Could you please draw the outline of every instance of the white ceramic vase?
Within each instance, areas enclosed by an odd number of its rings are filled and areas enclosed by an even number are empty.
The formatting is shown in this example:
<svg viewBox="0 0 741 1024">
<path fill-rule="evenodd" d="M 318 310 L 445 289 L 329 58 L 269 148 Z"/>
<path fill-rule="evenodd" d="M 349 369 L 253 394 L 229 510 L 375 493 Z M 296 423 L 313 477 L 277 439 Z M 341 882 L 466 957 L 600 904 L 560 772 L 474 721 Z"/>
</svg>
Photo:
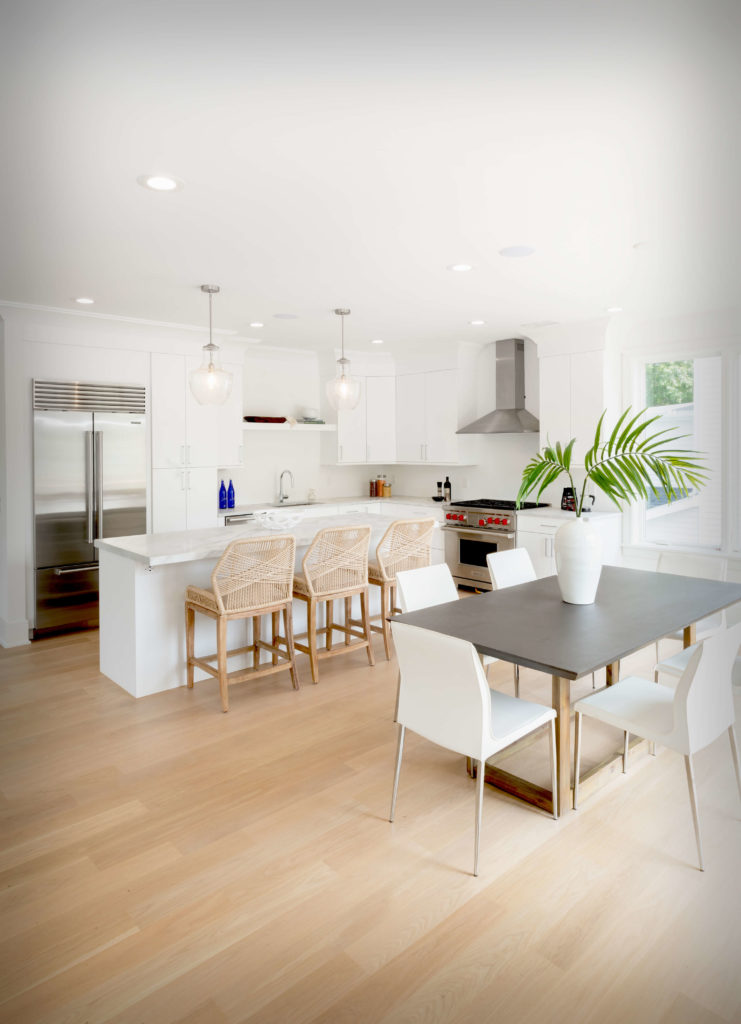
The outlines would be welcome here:
<svg viewBox="0 0 741 1024">
<path fill-rule="evenodd" d="M 575 517 L 560 526 L 555 535 L 555 560 L 559 586 L 563 601 L 572 604 L 589 604 L 594 602 L 602 567 L 602 547 L 600 538 L 585 516 Z"/>
</svg>

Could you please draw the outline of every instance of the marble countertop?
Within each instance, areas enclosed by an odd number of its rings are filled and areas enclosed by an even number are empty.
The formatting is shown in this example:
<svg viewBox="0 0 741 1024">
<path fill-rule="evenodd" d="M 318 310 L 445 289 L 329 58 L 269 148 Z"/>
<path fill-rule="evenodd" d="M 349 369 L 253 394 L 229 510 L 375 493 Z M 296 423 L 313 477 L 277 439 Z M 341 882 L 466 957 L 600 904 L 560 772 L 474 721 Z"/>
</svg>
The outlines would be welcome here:
<svg viewBox="0 0 741 1024">
<path fill-rule="evenodd" d="M 230 542 L 242 538 L 260 536 L 274 536 L 281 532 L 295 535 L 297 548 L 306 547 L 320 529 L 335 526 L 365 524 L 371 525 L 370 551 L 374 551 L 383 534 L 396 517 L 376 514 L 368 515 L 349 512 L 325 517 L 313 516 L 302 519 L 293 527 L 277 530 L 271 530 L 256 522 L 226 528 L 222 526 L 206 529 L 179 531 L 169 533 L 147 534 L 102 540 L 97 540 L 95 544 L 101 551 L 113 553 L 140 563 L 148 568 L 203 559 L 218 559 Z"/>
<path fill-rule="evenodd" d="M 517 512 L 518 521 L 525 518 L 538 518 L 547 519 L 551 521 L 565 521 L 569 519 L 574 518 L 575 514 L 573 511 L 562 510 L 552 506 L 546 508 L 521 510 Z M 602 519 L 612 517 L 620 516 L 621 512 L 617 510 L 613 510 L 601 511 L 595 510 L 584 513 L 584 518 Z"/>
<path fill-rule="evenodd" d="M 294 505 L 282 506 L 285 510 L 320 507 L 324 505 L 359 504 L 397 504 L 428 505 L 432 508 L 440 508 L 443 504 L 433 501 L 431 497 L 423 497 L 396 495 L 387 498 L 364 496 L 347 496 L 322 498 L 314 502 L 307 502 L 301 505 Z M 279 507 L 269 502 L 245 504 L 238 505 L 230 509 L 221 509 L 217 512 L 220 517 L 272 510 Z"/>
</svg>

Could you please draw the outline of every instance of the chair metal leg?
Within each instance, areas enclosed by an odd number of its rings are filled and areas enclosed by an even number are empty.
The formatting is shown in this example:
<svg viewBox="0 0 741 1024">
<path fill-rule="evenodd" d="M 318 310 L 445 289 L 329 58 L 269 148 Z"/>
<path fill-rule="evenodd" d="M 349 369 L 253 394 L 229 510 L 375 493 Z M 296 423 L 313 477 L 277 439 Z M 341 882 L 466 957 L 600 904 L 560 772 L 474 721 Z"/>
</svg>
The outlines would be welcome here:
<svg viewBox="0 0 741 1024">
<path fill-rule="evenodd" d="M 514 689 L 514 693 L 515 697 L 519 697 L 519 667 L 517 664 L 513 664 Z"/>
<path fill-rule="evenodd" d="M 476 793 L 475 818 L 475 836 L 474 867 L 473 872 L 474 876 L 478 876 L 478 869 L 480 838 L 480 834 L 482 817 L 483 793 L 485 770 L 485 761 L 481 760 L 477 762 L 478 767 Z"/>
<path fill-rule="evenodd" d="M 552 719 L 550 733 L 550 754 L 552 785 L 552 799 L 553 805 L 552 816 L 556 821 L 559 815 L 558 798 L 556 747 L 556 742 L 555 719 Z"/>
<path fill-rule="evenodd" d="M 693 823 L 695 832 L 700 870 L 704 870 L 699 820 L 694 776 L 692 764 L 691 755 L 685 755 L 685 763 L 691 807 L 693 816 Z"/>
<path fill-rule="evenodd" d="M 582 715 L 577 709 L 575 716 L 574 763 L 574 777 L 573 806 L 576 811 L 578 807 L 579 774 L 580 770 L 581 742 Z"/>
<path fill-rule="evenodd" d="M 629 744 L 630 733 L 626 730 L 624 732 L 624 744 L 622 760 L 622 766 L 623 774 L 627 773 L 628 762 Z"/>
<path fill-rule="evenodd" d="M 391 804 L 389 818 L 390 823 L 394 821 L 398 787 L 403 751 L 405 732 L 405 726 L 399 725 L 397 753 L 394 778 L 393 783 Z"/>
<path fill-rule="evenodd" d="M 739 752 L 734 727 L 730 725 L 728 731 L 737 782 L 740 798 L 741 796 L 741 766 L 739 762 Z"/>
</svg>

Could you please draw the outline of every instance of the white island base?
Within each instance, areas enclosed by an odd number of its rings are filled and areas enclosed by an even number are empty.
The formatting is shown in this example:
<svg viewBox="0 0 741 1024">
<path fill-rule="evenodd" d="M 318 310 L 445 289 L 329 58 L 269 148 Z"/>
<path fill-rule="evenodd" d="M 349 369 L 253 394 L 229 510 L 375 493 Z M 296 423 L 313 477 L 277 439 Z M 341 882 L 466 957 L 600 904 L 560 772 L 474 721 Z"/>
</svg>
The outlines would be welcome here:
<svg viewBox="0 0 741 1024">
<path fill-rule="evenodd" d="M 240 537 L 275 534 L 257 525 L 139 536 L 98 541 L 100 572 L 100 671 L 136 698 L 186 685 L 184 597 L 188 584 L 209 588 L 213 567 L 227 545 Z M 370 549 L 372 557 L 378 542 L 393 518 L 376 515 L 343 514 L 331 517 L 309 519 L 288 531 L 296 536 L 298 565 L 316 531 L 327 526 L 368 524 L 372 527 Z M 216 652 L 216 630 L 214 621 L 204 616 L 195 616 L 195 656 L 204 657 Z M 238 648 L 252 642 L 252 622 L 247 619 L 228 623 L 228 648 Z M 306 603 L 298 599 L 293 602 L 294 635 L 306 632 Z M 380 589 L 371 585 L 369 606 L 371 617 L 380 615 Z M 247 654 L 229 658 L 229 671 L 248 666 Z M 301 682 L 310 681 L 308 659 L 298 656 Z M 343 622 L 344 600 L 335 604 L 336 621 Z M 209 679 L 216 688 L 217 682 L 196 668 L 195 681 Z M 354 598 L 352 616 L 359 619 L 359 599 Z M 271 658 L 268 652 L 260 652 L 263 660 Z M 292 684 L 286 667 L 287 686 Z M 270 628 L 266 617 L 262 628 Z"/>
</svg>

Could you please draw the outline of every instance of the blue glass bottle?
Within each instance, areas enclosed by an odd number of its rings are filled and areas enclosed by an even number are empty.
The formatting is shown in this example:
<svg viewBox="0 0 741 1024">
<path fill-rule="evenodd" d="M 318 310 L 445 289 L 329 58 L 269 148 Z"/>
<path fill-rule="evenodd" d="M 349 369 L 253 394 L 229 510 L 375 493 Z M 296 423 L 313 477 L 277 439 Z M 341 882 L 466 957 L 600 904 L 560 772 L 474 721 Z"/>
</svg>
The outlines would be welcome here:
<svg viewBox="0 0 741 1024">
<path fill-rule="evenodd" d="M 233 484 L 231 478 L 230 480 L 227 493 L 227 507 L 232 510 L 235 506 L 235 492 Z"/>
<path fill-rule="evenodd" d="M 223 479 L 219 489 L 219 509 L 227 509 L 227 492 Z"/>
</svg>

